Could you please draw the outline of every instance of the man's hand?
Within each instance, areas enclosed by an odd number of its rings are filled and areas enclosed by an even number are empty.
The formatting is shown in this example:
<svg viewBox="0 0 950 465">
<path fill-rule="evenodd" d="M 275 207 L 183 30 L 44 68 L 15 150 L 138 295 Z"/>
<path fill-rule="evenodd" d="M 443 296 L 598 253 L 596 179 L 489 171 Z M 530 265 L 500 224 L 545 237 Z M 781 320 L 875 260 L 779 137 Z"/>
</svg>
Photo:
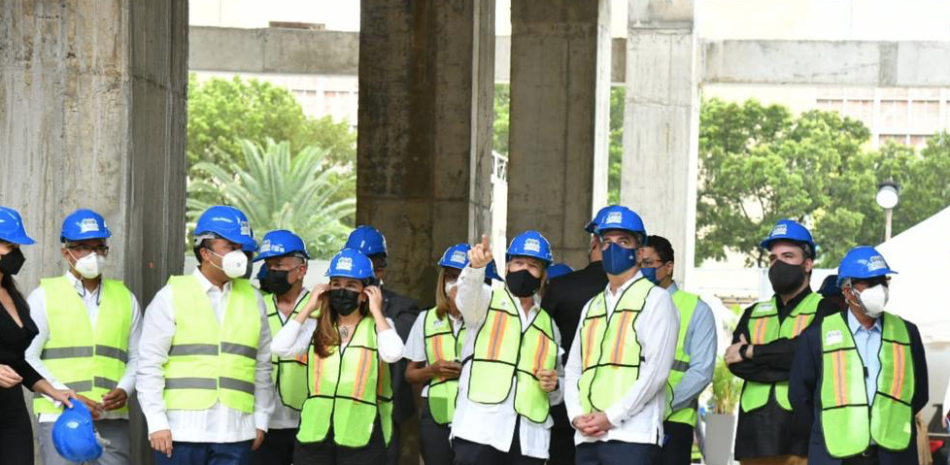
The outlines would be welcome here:
<svg viewBox="0 0 950 465">
<path fill-rule="evenodd" d="M 257 451 L 260 447 L 264 440 L 265 436 L 265 432 L 257 428 L 256 433 L 256 438 L 252 444 L 251 451 Z"/>
<path fill-rule="evenodd" d="M 440 360 L 430 365 L 430 369 L 435 377 L 439 377 L 445 379 L 457 379 L 460 375 L 461 366 L 458 362 L 445 360 Z"/>
<path fill-rule="evenodd" d="M 126 391 L 120 388 L 117 388 L 112 390 L 102 397 L 102 403 L 104 411 L 110 411 L 120 409 L 126 405 L 128 398 Z"/>
<path fill-rule="evenodd" d="M 153 450 L 165 454 L 169 459 L 172 456 L 173 444 L 170 430 L 159 430 L 149 436 L 150 444 Z"/>
<path fill-rule="evenodd" d="M 87 408 L 89 410 L 93 420 L 99 420 L 105 412 L 103 405 L 94 401 L 83 395 L 77 394 L 75 398 L 82 402 Z"/>
<path fill-rule="evenodd" d="M 540 382 L 541 388 L 547 392 L 551 392 L 557 389 L 558 383 L 558 376 L 556 370 L 538 370 L 536 375 Z"/>
<path fill-rule="evenodd" d="M 748 344 L 747 340 L 745 338 L 744 334 L 740 334 L 740 341 L 729 346 L 726 350 L 724 359 L 727 365 L 729 365 L 743 361 L 742 354 L 739 353 L 742 345 L 749 345 L 747 351 L 747 355 L 751 356 L 752 350 L 752 346 Z"/>
<path fill-rule="evenodd" d="M 592 437 L 599 437 L 606 434 L 606 429 L 600 429 L 595 422 L 595 417 L 597 413 L 592 414 L 578 416 L 573 419 L 572 424 L 576 430 L 582 433 L 582 435 Z M 605 414 L 603 419 L 606 419 Z"/>
<path fill-rule="evenodd" d="M 469 265 L 472 268 L 482 268 L 486 266 L 491 262 L 493 258 L 489 241 L 488 236 L 483 234 L 481 242 L 470 249 L 468 253 L 470 262 Z"/>
</svg>

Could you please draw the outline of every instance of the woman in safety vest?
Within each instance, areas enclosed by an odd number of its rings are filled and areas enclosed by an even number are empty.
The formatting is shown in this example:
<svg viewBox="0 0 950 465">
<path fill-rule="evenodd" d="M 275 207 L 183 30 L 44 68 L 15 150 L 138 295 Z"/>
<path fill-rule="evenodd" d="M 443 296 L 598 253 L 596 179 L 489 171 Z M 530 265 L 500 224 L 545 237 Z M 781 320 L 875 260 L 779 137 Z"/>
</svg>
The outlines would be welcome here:
<svg viewBox="0 0 950 465">
<path fill-rule="evenodd" d="M 469 244 L 458 244 L 447 249 L 437 264 L 441 267 L 436 290 L 436 306 L 420 314 L 412 328 L 407 342 L 405 357 L 409 362 L 406 372 L 407 381 L 414 384 L 424 384 L 421 395 L 423 399 L 420 417 L 420 447 L 423 459 L 428 464 L 454 463 L 454 455 L 449 441 L 450 427 L 454 414 L 461 367 L 460 360 L 466 334 L 461 315 L 454 300 L 456 282 L 461 271 L 468 263 Z"/>
<path fill-rule="evenodd" d="M 402 359 L 403 344 L 390 321 L 383 316 L 381 291 L 374 283 L 372 263 L 367 257 L 353 249 L 344 249 L 331 260 L 328 272 L 330 283 L 315 286 L 305 307 L 278 332 L 271 346 L 275 354 L 282 357 L 307 357 L 307 398 L 303 405 L 294 456 L 295 465 L 321 464 L 326 465 L 353 463 L 382 463 L 392 430 L 392 392 L 389 364 Z"/>
<path fill-rule="evenodd" d="M 563 398 L 557 384 L 560 367 L 560 336 L 552 318 L 539 306 L 548 268 L 553 262 L 548 241 L 538 231 L 527 231 L 513 239 L 507 251 L 506 287 L 494 291 L 484 284 L 485 270 L 492 258 L 487 236 L 469 251 L 470 264 L 464 268 L 459 277 L 456 301 L 468 332 L 462 352 L 462 365 L 456 409 L 451 431 L 456 464 L 541 464 L 549 457 L 550 428 L 554 424 L 549 414 L 550 405 L 560 403 Z"/>
</svg>

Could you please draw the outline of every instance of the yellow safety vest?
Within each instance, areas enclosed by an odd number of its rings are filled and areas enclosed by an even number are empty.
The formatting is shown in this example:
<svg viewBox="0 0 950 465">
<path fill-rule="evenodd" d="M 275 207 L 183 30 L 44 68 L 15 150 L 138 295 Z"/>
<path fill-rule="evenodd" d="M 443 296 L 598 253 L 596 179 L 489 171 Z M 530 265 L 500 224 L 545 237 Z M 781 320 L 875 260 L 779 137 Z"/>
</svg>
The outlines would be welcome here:
<svg viewBox="0 0 950 465">
<path fill-rule="evenodd" d="M 128 342 L 131 329 L 132 311 L 132 294 L 121 281 L 103 279 L 100 288 L 100 302 L 95 328 L 91 324 L 85 304 L 68 278 L 64 276 L 40 280 L 46 301 L 46 313 L 49 329 L 49 337 L 44 345 L 40 358 L 56 379 L 80 394 L 98 402 L 106 394 L 117 387 L 125 372 L 128 359 Z M 42 396 L 35 396 L 33 403 L 35 413 L 59 413 L 63 410 Z M 117 412 L 127 413 L 128 408 L 124 407 Z"/>
<path fill-rule="evenodd" d="M 359 321 L 351 339 L 345 349 L 335 348 L 327 358 L 320 357 L 311 343 L 308 358 L 308 399 L 304 402 L 297 439 L 303 444 L 324 441 L 332 425 L 334 441 L 337 445 L 354 448 L 366 446 L 369 442 L 378 416 L 383 431 L 384 441 L 388 445 L 391 438 L 392 424 L 392 385 L 389 366 L 378 357 L 378 342 L 375 320 L 368 315 Z"/>
<path fill-rule="evenodd" d="M 674 361 L 667 386 L 667 397 L 668 403 L 666 420 L 695 426 L 698 420 L 698 399 L 694 399 L 688 406 L 675 411 L 672 410 L 673 400 L 673 390 L 682 380 L 690 365 L 690 356 L 685 350 L 685 337 L 690 323 L 699 301 L 699 296 L 678 289 L 671 297 L 680 316 L 680 324 Z"/>
<path fill-rule="evenodd" d="M 822 351 L 821 420 L 826 447 L 831 457 L 842 458 L 858 455 L 869 447 L 872 439 L 881 448 L 896 451 L 906 450 L 909 446 L 914 426 L 912 404 L 915 388 L 914 368 L 908 330 L 904 321 L 900 317 L 884 312 L 882 323 L 882 342 L 878 356 L 882 365 L 877 381 L 877 392 L 870 407 L 866 389 L 864 366 L 843 313 L 826 317 L 821 324 Z"/>
<path fill-rule="evenodd" d="M 220 324 L 210 301 L 195 275 L 169 277 L 168 284 L 171 288 L 176 329 L 164 368 L 165 378 L 164 398 L 167 410 L 207 410 L 219 401 L 227 407 L 246 413 L 254 412 L 256 363 L 261 327 L 261 319 L 256 292 L 246 279 L 231 280 L 231 290 L 224 319 Z"/>
<path fill-rule="evenodd" d="M 748 323 L 748 329 L 750 337 L 749 343 L 755 345 L 767 344 L 780 338 L 793 339 L 798 337 L 813 321 L 817 313 L 818 305 L 822 298 L 820 294 L 810 293 L 798 304 L 784 320 L 780 323 L 775 299 L 757 303 L 751 313 Z M 773 383 L 762 383 L 750 381 L 744 381 L 740 404 L 743 412 L 750 412 L 765 406 L 768 402 L 771 392 L 774 386 L 776 402 L 786 411 L 792 411 L 792 406 L 788 399 L 788 381 Z"/>
<path fill-rule="evenodd" d="M 424 323 L 424 335 L 427 364 L 431 365 L 439 361 L 459 361 L 465 341 L 467 329 L 463 326 L 456 337 L 449 316 L 439 320 L 435 307 L 426 312 Z M 451 423 L 454 415 L 458 391 L 458 378 L 452 379 L 435 377 L 428 383 L 428 406 L 434 421 L 438 424 L 443 425 Z"/>
<path fill-rule="evenodd" d="M 544 391 L 535 373 L 539 370 L 555 370 L 558 349 L 553 332 L 553 323 L 546 311 L 540 309 L 526 330 L 522 331 L 519 305 L 506 290 L 495 290 L 484 322 L 475 337 L 474 352 L 470 360 L 472 364 L 469 376 L 468 397 L 471 401 L 483 404 L 500 404 L 508 397 L 517 377 L 514 402 L 515 411 L 520 415 L 536 423 L 545 422 L 549 415 L 550 402 L 548 392 Z"/>
<path fill-rule="evenodd" d="M 272 359 L 272 379 L 275 384 L 281 403 L 294 410 L 300 411 L 307 396 L 307 356 L 292 358 L 283 358 L 273 354 Z M 285 324 L 280 315 L 276 303 L 276 296 L 268 294 L 263 296 L 268 312 L 268 321 L 271 334 L 275 336 Z M 298 313 L 298 307 L 307 302 L 308 291 L 303 291 L 304 295 L 298 302 L 286 321 L 294 318 Z"/>
<path fill-rule="evenodd" d="M 642 360 L 640 344 L 638 340 L 635 326 L 637 318 L 644 307 L 647 295 L 655 287 L 649 280 L 642 278 L 629 285 L 624 291 L 612 313 L 608 316 L 604 291 L 590 301 L 588 311 L 580 329 L 582 372 L 579 382 L 580 398 L 584 413 L 604 411 L 624 396 L 638 379 L 640 365 Z"/>
</svg>

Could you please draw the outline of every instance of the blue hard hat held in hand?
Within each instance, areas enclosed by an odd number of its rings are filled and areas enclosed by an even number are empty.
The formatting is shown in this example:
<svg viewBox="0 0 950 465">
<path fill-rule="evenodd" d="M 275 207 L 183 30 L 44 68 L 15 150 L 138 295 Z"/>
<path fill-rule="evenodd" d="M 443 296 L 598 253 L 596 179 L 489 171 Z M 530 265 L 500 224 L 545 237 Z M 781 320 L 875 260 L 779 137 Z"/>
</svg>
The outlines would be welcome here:
<svg viewBox="0 0 950 465">
<path fill-rule="evenodd" d="M 498 274 L 496 262 L 493 260 L 486 266 L 486 270 L 485 274 L 486 278 L 490 280 L 494 280 L 504 282 L 504 279 Z"/>
<path fill-rule="evenodd" d="M 331 260 L 326 275 L 331 278 L 348 278 L 360 280 L 374 279 L 373 265 L 370 259 L 356 249 L 346 248 L 335 255 Z"/>
<path fill-rule="evenodd" d="M 196 239 L 212 234 L 237 244 L 241 244 L 244 251 L 253 252 L 258 248 L 251 227 L 245 214 L 236 208 L 228 206 L 211 206 L 198 219 L 194 235 Z"/>
<path fill-rule="evenodd" d="M 79 209 L 66 217 L 62 225 L 60 241 L 64 243 L 68 241 L 78 241 L 92 239 L 106 239 L 111 237 L 111 233 L 107 226 L 103 217 L 96 212 L 88 209 Z"/>
<path fill-rule="evenodd" d="M 297 254 L 308 260 L 310 257 L 303 241 L 300 237 L 288 230 L 275 230 L 267 233 L 262 239 L 260 246 L 260 253 L 253 261 L 259 261 L 274 257 L 279 257 L 293 254 Z"/>
<path fill-rule="evenodd" d="M 506 261 L 510 261 L 512 257 L 519 256 L 535 258 L 542 261 L 546 267 L 553 263 L 553 257 L 549 243 L 539 231 L 529 230 L 517 236 L 512 240 L 506 253 Z"/>
<path fill-rule="evenodd" d="M 365 225 L 361 225 L 351 232 L 344 247 L 357 250 L 368 257 L 378 255 L 386 256 L 388 253 L 385 238 L 379 230 L 371 226 Z"/>
<path fill-rule="evenodd" d="M 62 457 L 71 462 L 81 463 L 96 460 L 103 454 L 103 448 L 99 442 L 94 429 L 92 416 L 85 405 L 76 399 L 72 399 L 73 408 L 66 407 L 55 423 L 52 430 L 52 438 L 55 449 Z"/>
<path fill-rule="evenodd" d="M 555 263 L 548 268 L 548 280 L 561 276 L 568 274 L 574 271 L 572 267 L 564 263 Z"/>
<path fill-rule="evenodd" d="M 35 243 L 33 239 L 27 235 L 19 212 L 11 208 L 0 206 L 0 240 L 21 245 L 31 245 Z"/>
<path fill-rule="evenodd" d="M 443 267 L 453 268 L 461 270 L 469 264 L 468 253 L 471 247 L 468 243 L 460 243 L 447 248 L 440 260 L 437 262 L 438 266 Z"/>
<path fill-rule="evenodd" d="M 765 249 L 770 250 L 774 242 L 783 240 L 807 244 L 809 247 L 808 254 L 811 258 L 815 258 L 816 245 L 809 230 L 799 223 L 789 219 L 783 219 L 778 221 L 772 229 L 767 238 L 760 243 L 761 247 Z"/>
<path fill-rule="evenodd" d="M 851 249 L 842 260 L 838 268 L 838 272 L 837 283 L 839 287 L 847 279 L 869 279 L 892 274 L 897 274 L 897 272 L 891 269 L 882 256 L 876 249 L 870 246 L 858 246 Z"/>
</svg>

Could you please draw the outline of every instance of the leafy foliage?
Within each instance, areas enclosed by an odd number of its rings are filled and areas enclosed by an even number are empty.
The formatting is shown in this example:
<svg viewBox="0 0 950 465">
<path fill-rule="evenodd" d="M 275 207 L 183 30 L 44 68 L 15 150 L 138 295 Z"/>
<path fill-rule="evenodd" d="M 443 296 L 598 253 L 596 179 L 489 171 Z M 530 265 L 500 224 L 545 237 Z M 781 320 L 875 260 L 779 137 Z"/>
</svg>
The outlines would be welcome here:
<svg viewBox="0 0 950 465">
<path fill-rule="evenodd" d="M 495 84 L 494 103 L 493 138 L 493 150 L 507 156 L 509 154 L 510 102 L 510 86 L 507 84 Z"/>
</svg>

